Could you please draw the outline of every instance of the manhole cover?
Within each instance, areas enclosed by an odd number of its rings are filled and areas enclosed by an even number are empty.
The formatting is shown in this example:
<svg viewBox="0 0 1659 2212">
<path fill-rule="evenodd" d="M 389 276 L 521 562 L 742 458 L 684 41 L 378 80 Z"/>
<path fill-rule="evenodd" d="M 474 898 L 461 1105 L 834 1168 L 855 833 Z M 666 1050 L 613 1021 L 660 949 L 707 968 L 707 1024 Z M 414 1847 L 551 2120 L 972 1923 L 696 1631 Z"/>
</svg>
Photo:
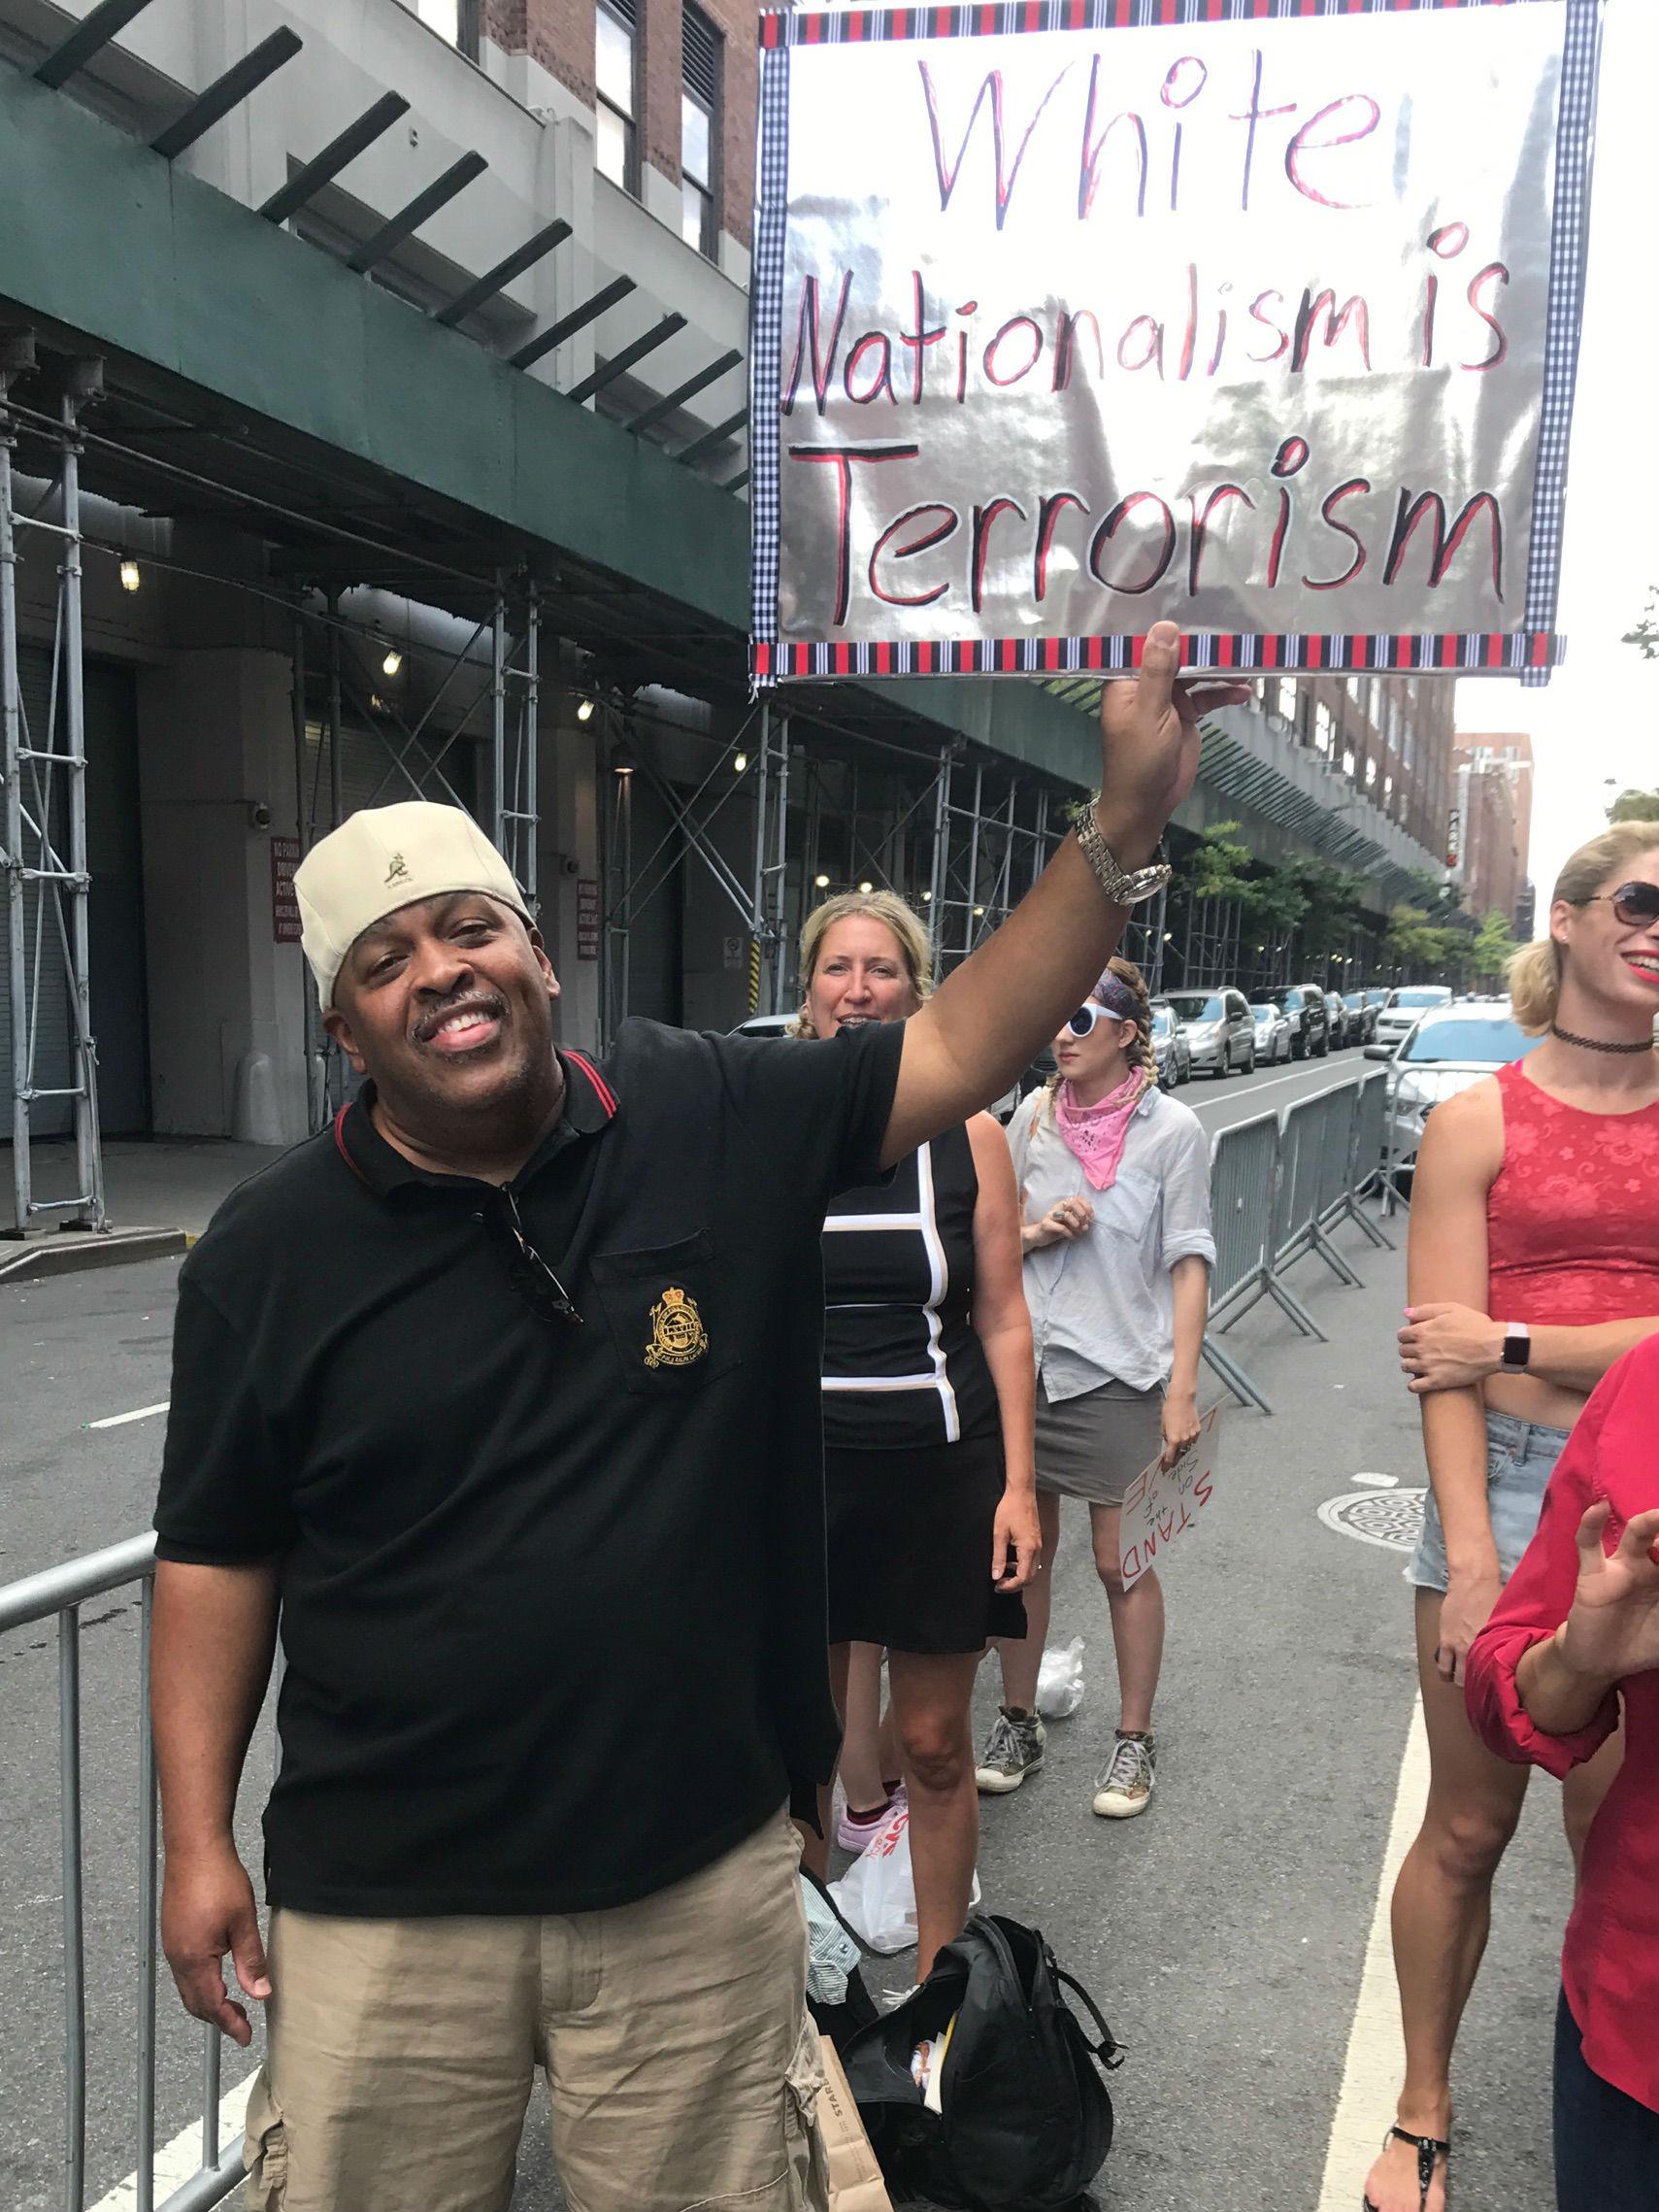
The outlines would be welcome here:
<svg viewBox="0 0 1659 2212">
<path fill-rule="evenodd" d="M 1398 1488 L 1384 1491 L 1371 1490 L 1344 1494 L 1322 1502 L 1317 1509 L 1320 1520 L 1331 1529 L 1364 1542 L 1404 1553 L 1414 1551 L 1421 1532 L 1426 1491 L 1422 1488 Z"/>
</svg>

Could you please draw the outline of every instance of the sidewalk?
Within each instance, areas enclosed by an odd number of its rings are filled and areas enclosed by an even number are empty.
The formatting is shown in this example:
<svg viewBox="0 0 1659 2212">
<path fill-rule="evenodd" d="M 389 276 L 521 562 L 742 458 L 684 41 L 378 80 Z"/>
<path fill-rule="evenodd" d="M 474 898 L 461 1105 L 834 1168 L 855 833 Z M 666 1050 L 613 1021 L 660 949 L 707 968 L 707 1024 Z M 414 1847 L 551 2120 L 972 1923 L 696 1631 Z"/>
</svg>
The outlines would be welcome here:
<svg viewBox="0 0 1659 2212">
<path fill-rule="evenodd" d="M 224 1139 L 112 1140 L 104 1146 L 106 1203 L 112 1226 L 118 1230 L 145 1228 L 178 1229 L 197 1236 L 230 1190 L 281 1156 L 283 1148 L 253 1146 Z M 34 1155 L 35 1193 L 40 1199 L 74 1194 L 76 1166 L 74 1144 L 66 1140 L 37 1146 Z"/>
</svg>

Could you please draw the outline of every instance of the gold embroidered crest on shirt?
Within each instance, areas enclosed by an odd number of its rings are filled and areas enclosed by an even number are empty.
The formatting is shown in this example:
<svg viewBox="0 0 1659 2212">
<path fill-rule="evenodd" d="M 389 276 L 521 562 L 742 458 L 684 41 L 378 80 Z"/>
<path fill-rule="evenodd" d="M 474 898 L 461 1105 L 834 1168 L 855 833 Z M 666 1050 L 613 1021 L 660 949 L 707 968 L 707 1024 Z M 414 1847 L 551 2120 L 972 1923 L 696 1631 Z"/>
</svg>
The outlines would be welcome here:
<svg viewBox="0 0 1659 2212">
<path fill-rule="evenodd" d="M 695 1301 L 680 1287 L 669 1286 L 651 1310 L 652 1341 L 644 1357 L 647 1367 L 689 1365 L 703 1357 L 708 1349 L 708 1338 Z"/>
</svg>

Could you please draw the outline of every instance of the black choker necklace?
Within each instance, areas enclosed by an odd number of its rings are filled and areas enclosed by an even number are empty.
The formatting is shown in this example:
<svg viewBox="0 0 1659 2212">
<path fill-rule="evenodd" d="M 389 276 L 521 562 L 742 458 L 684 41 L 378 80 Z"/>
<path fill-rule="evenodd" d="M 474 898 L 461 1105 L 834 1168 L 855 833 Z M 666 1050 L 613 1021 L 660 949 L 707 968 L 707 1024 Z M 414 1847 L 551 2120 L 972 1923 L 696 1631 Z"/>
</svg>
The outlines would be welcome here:
<svg viewBox="0 0 1659 2212">
<path fill-rule="evenodd" d="M 1569 1032 L 1552 1022 L 1550 1033 L 1559 1040 L 1583 1049 L 1617 1055 L 1634 1055 L 1653 1052 L 1656 1048 L 1651 1039 L 1635 1042 L 1613 1042 L 1592 1039 Z"/>
</svg>

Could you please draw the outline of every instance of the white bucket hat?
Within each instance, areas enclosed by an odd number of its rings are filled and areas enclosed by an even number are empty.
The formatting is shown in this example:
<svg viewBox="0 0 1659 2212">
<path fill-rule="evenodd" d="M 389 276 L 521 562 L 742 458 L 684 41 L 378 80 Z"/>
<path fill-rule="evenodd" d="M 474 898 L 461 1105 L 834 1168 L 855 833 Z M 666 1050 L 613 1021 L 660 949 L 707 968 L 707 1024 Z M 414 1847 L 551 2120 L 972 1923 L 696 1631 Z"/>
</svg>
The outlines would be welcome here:
<svg viewBox="0 0 1659 2212">
<path fill-rule="evenodd" d="M 424 801 L 412 801 L 356 811 L 314 847 L 295 871 L 294 884 L 302 922 L 302 947 L 315 980 L 322 1011 L 331 1009 L 338 973 L 352 944 L 368 927 L 405 906 L 442 894 L 469 891 L 486 892 L 534 925 L 510 868 L 478 824 L 458 807 Z"/>
</svg>

